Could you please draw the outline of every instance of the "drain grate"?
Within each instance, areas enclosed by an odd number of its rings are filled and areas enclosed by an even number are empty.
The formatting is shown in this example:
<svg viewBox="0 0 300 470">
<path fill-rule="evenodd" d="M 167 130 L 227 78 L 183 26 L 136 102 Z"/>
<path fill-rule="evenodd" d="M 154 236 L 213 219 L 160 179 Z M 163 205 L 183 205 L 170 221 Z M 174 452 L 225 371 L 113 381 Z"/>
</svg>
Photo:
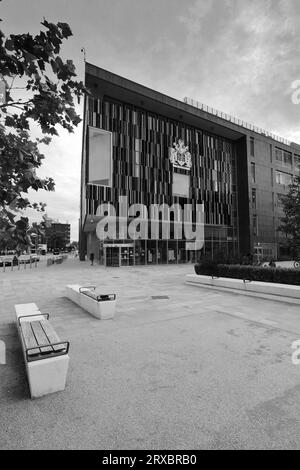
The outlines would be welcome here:
<svg viewBox="0 0 300 470">
<path fill-rule="evenodd" d="M 162 296 L 156 295 L 158 296 L 152 296 L 152 299 L 155 300 L 160 300 L 169 299 L 169 296 L 165 295 L 160 295 Z"/>
</svg>

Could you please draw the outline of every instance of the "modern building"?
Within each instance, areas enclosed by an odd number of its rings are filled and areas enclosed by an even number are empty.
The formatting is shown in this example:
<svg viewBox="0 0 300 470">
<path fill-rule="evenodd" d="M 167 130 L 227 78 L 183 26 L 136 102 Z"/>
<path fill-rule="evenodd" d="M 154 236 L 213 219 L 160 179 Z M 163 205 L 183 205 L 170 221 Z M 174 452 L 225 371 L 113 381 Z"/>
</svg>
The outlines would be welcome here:
<svg viewBox="0 0 300 470">
<path fill-rule="evenodd" d="M 104 214 L 99 209 L 100 204 L 111 203 L 116 209 L 116 215 L 121 217 L 120 200 L 126 196 L 129 204 L 142 204 L 149 209 L 152 204 L 180 205 L 191 204 L 194 212 L 198 204 L 204 204 L 204 245 L 201 251 L 212 258 L 221 252 L 229 256 L 239 256 L 260 251 L 264 258 L 278 258 L 286 255 L 285 237 L 277 231 L 281 216 L 280 195 L 286 193 L 292 177 L 300 172 L 300 146 L 187 98 L 182 101 L 175 99 L 90 64 L 86 62 L 85 83 L 91 94 L 85 98 L 84 114 L 81 185 L 80 252 L 81 259 L 93 252 L 96 259 L 107 265 L 128 265 L 193 262 L 200 253 L 184 236 L 180 239 L 173 239 L 174 225 L 169 240 L 144 237 L 135 240 L 121 236 L 119 230 L 112 238 L 100 239 L 96 233 L 97 225 L 109 211 Z M 165 220 L 163 215 L 159 217 L 162 224 Z"/>
<path fill-rule="evenodd" d="M 45 240 L 47 244 L 47 249 L 49 250 L 58 249 L 62 249 L 66 247 L 70 242 L 70 224 L 66 223 L 61 223 L 57 221 L 47 218 L 47 221 L 45 225 Z"/>
</svg>

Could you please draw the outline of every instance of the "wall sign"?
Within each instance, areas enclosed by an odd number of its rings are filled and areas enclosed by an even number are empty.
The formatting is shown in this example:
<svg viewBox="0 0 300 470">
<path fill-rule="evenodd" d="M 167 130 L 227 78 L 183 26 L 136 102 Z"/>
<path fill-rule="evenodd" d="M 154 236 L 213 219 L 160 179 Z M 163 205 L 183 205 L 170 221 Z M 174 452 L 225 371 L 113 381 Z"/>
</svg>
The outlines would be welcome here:
<svg viewBox="0 0 300 470">
<path fill-rule="evenodd" d="M 187 146 L 184 145 L 184 141 L 178 139 L 178 143 L 174 143 L 172 148 L 170 148 L 169 157 L 170 160 L 173 165 L 173 167 L 183 169 L 190 170 L 192 166 L 192 162 L 191 155 Z"/>
</svg>

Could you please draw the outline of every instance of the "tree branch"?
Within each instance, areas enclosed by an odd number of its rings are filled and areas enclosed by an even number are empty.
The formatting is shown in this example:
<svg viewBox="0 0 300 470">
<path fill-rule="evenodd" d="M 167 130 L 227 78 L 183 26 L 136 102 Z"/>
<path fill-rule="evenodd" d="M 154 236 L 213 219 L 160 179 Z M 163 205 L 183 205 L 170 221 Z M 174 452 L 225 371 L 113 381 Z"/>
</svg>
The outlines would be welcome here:
<svg viewBox="0 0 300 470">
<path fill-rule="evenodd" d="M 9 92 L 11 90 L 16 77 L 15 75 L 12 79 L 11 85 L 10 86 L 8 90 Z"/>
<path fill-rule="evenodd" d="M 0 109 L 3 108 L 11 106 L 16 107 L 20 106 L 24 106 L 33 102 L 33 100 L 29 100 L 24 102 L 16 101 L 8 102 L 8 103 L 0 105 Z M 22 109 L 21 107 L 20 109 Z"/>
</svg>

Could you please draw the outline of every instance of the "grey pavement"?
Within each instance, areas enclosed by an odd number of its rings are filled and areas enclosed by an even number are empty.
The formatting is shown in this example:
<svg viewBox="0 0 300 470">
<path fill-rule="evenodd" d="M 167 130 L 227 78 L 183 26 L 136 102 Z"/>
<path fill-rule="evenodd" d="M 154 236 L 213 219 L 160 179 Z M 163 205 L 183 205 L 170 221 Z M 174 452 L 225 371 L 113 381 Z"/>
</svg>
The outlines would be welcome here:
<svg viewBox="0 0 300 470">
<path fill-rule="evenodd" d="M 105 268 L 71 259 L 62 264 L 48 267 L 42 262 L 37 269 L 0 272 L 0 339 L 7 345 L 7 364 L 0 367 L 0 449 L 241 449 L 300 448 L 300 366 L 293 365 L 291 343 L 300 338 L 300 308 L 296 305 L 184 285 L 185 274 L 194 272 L 192 265 L 151 267 Z M 50 312 L 52 322 L 61 339 L 70 339 L 70 365 L 66 390 L 34 400 L 30 399 L 21 348 L 15 324 L 14 303 L 36 302 L 43 312 Z M 106 293 L 116 292 L 118 301 L 115 320 L 97 321 L 65 297 L 64 286 L 69 283 L 96 284 Z"/>
</svg>

